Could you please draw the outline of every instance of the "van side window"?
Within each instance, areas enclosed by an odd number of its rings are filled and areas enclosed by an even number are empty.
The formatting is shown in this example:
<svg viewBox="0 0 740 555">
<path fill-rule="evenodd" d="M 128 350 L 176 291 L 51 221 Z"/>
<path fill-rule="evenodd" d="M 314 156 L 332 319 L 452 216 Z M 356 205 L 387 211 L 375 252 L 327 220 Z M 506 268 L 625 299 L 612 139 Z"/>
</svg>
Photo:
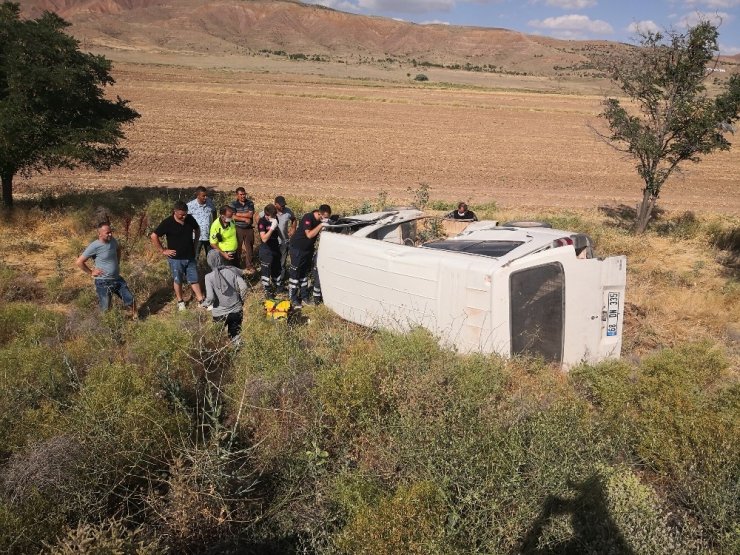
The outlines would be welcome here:
<svg viewBox="0 0 740 555">
<path fill-rule="evenodd" d="M 561 363 L 563 350 L 564 300 L 564 290 L 565 284 L 563 266 L 557 262 L 521 270 L 510 274 L 510 293 L 511 355 L 523 354 L 542 357 L 549 362 Z"/>
</svg>

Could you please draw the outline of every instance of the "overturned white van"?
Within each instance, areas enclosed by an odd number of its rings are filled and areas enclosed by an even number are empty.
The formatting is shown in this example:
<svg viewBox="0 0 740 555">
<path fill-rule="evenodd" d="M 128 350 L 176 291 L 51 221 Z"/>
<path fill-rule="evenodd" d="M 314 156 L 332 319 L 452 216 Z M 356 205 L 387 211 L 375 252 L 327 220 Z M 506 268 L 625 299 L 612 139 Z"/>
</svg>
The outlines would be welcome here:
<svg viewBox="0 0 740 555">
<path fill-rule="evenodd" d="M 321 236 L 317 264 L 325 304 L 345 319 L 366 326 L 404 331 L 416 326 L 423 326 L 439 337 L 442 344 L 464 352 L 498 353 L 505 356 L 524 354 L 539 356 L 567 367 L 583 361 L 590 362 L 619 357 L 621 348 L 626 270 L 626 257 L 594 258 L 590 239 L 584 235 L 553 229 L 531 222 L 500 225 L 493 221 L 473 222 L 457 235 L 418 246 L 417 225 L 425 216 L 417 210 L 397 210 L 342 218 L 326 229 Z"/>
</svg>

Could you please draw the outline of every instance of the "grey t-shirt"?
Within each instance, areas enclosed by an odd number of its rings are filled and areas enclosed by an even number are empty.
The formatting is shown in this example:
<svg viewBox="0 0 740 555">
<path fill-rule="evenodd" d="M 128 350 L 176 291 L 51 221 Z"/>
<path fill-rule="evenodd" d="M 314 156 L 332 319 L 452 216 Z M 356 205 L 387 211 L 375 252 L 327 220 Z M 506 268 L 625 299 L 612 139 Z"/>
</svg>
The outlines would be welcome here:
<svg viewBox="0 0 740 555">
<path fill-rule="evenodd" d="M 222 266 L 217 270 L 212 271 L 205 276 L 206 294 L 206 302 L 213 305 L 212 314 L 215 317 L 228 315 L 230 313 L 237 313 L 242 311 L 242 300 L 247 292 L 247 285 L 239 270 L 231 266 L 225 267 Z M 214 283 L 216 271 L 220 271 L 223 278 L 227 284 L 226 292 L 217 291 Z"/>
<path fill-rule="evenodd" d="M 94 241 L 86 248 L 81 255 L 88 259 L 93 258 L 95 268 L 102 270 L 103 274 L 94 278 L 96 279 L 110 279 L 119 277 L 118 244 L 114 237 L 108 243 L 104 242 L 98 239 Z"/>
</svg>

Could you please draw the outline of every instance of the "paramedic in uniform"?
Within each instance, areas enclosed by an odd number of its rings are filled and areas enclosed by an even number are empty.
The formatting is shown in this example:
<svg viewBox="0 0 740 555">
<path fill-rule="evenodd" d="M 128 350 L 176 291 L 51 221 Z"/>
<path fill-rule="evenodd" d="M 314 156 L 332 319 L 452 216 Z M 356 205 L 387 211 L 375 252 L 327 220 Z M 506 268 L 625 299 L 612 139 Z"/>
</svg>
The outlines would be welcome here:
<svg viewBox="0 0 740 555">
<path fill-rule="evenodd" d="M 279 222 L 277 216 L 277 210 L 274 205 L 270 204 L 265 207 L 262 217 L 259 220 L 257 226 L 261 241 L 259 249 L 259 255 L 261 274 L 261 280 L 264 290 L 266 299 L 272 297 L 276 291 L 281 288 L 281 257 L 280 246 L 278 238 L 279 233 L 278 228 Z"/>
<path fill-rule="evenodd" d="M 319 234 L 331 215 L 331 209 L 329 205 L 323 203 L 319 208 L 308 213 L 302 217 L 294 234 L 290 240 L 290 272 L 289 287 L 290 299 L 295 308 L 302 308 L 302 302 L 308 300 L 308 276 L 311 270 L 315 244 Z"/>
</svg>

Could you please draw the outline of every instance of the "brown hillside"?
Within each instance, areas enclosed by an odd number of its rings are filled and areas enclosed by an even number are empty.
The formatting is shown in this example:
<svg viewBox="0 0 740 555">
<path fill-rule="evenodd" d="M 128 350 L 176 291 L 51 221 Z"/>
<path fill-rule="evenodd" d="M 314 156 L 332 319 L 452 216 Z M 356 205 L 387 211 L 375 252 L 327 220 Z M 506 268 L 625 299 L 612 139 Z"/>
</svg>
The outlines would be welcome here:
<svg viewBox="0 0 740 555">
<path fill-rule="evenodd" d="M 588 71 L 590 54 L 610 43 L 561 41 L 500 29 L 437 25 L 421 25 L 384 18 L 355 15 L 318 6 L 283 0 L 182 0 L 175 3 L 162 0 L 21 0 L 25 15 L 36 17 L 45 10 L 54 11 L 73 24 L 71 32 L 81 40 L 86 48 L 104 47 L 113 49 L 168 53 L 172 52 L 242 54 L 268 51 L 321 56 L 336 61 L 389 60 L 408 63 L 413 61 L 449 65 L 494 66 L 499 71 L 542 74 L 552 74 L 556 66 L 562 71 Z"/>
</svg>

